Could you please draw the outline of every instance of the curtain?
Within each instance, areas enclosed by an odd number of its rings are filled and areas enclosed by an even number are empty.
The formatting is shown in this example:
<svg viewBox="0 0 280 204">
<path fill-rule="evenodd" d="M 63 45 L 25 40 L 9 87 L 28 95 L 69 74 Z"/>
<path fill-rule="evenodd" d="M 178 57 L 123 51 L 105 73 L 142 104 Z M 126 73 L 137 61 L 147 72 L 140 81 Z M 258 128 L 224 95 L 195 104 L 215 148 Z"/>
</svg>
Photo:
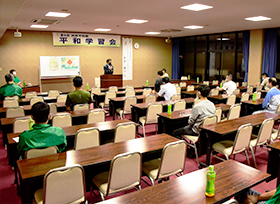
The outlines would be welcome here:
<svg viewBox="0 0 280 204">
<path fill-rule="evenodd" d="M 249 51 L 250 35 L 250 31 L 244 31 L 243 34 L 243 51 L 244 67 L 245 73 L 244 82 L 247 82 L 248 78 L 248 69 L 249 55 Z"/>
<path fill-rule="evenodd" d="M 262 69 L 262 73 L 267 73 L 269 77 L 275 77 L 276 72 L 277 58 L 277 43 L 278 29 L 274 28 L 272 29 L 265 29 L 264 40 L 263 58 Z"/>
<path fill-rule="evenodd" d="M 174 38 L 173 40 L 172 38 L 172 79 L 180 79 L 180 69 L 179 52 L 179 40 L 178 38 Z"/>
</svg>

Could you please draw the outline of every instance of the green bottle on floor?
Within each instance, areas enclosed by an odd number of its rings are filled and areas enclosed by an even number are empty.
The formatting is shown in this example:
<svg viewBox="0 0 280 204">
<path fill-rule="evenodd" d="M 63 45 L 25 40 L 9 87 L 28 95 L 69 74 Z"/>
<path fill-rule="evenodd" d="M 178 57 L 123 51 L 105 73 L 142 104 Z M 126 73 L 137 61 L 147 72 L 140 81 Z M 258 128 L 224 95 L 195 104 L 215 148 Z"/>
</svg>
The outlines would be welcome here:
<svg viewBox="0 0 280 204">
<path fill-rule="evenodd" d="M 215 182 L 216 172 L 214 171 L 214 167 L 215 166 L 211 165 L 210 164 L 209 169 L 206 174 L 207 182 L 206 186 L 205 195 L 209 197 L 213 197 L 215 193 Z"/>
</svg>

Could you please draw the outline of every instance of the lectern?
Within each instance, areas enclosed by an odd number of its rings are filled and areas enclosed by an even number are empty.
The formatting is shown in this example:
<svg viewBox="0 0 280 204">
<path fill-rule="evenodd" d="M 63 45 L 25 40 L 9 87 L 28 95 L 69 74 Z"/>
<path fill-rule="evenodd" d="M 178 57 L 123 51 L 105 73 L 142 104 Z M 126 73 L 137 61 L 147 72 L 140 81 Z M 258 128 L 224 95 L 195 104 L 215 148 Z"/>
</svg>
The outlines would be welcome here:
<svg viewBox="0 0 280 204">
<path fill-rule="evenodd" d="M 123 85 L 122 78 L 122 74 L 116 74 L 112 75 L 101 75 L 100 78 L 101 84 L 101 88 L 110 88 L 108 87 L 113 86 L 122 87 Z"/>
</svg>

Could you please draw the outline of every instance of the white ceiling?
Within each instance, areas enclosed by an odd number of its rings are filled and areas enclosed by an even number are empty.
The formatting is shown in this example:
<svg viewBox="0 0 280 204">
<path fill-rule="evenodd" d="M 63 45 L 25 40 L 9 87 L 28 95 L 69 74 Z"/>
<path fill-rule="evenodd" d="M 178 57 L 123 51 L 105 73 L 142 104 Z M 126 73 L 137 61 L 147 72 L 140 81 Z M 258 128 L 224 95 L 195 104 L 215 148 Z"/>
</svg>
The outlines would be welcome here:
<svg viewBox="0 0 280 204">
<path fill-rule="evenodd" d="M 113 29 L 108 34 L 134 35 L 143 36 L 148 36 L 143 33 L 150 31 L 159 31 L 165 29 L 178 29 L 182 30 L 181 32 L 169 33 L 164 33 L 155 36 L 162 37 L 174 37 L 195 35 L 222 32 L 246 30 L 276 27 L 280 27 L 280 0 L 0 0 L 0 38 L 3 35 L 6 29 L 33 30 L 73 32 L 85 32 L 94 33 L 94 28 L 108 28 Z M 71 14 L 69 17 L 61 19 L 61 23 L 49 26 L 47 29 L 38 29 L 30 28 L 31 22 L 34 18 L 49 19 L 56 19 L 60 20 L 60 18 L 45 17 L 45 14 L 50 11 L 60 11 L 67 8 Z M 182 10 L 180 7 L 194 3 L 199 3 L 213 6 L 213 9 L 195 12 L 195 11 Z M 245 17 L 260 16 L 260 15 L 272 18 L 272 21 L 254 22 L 244 20 Z M 150 21 L 141 25 L 125 23 L 128 19 L 144 19 Z M 190 30 L 182 28 L 189 25 L 202 25 L 206 28 L 195 30 Z"/>
</svg>

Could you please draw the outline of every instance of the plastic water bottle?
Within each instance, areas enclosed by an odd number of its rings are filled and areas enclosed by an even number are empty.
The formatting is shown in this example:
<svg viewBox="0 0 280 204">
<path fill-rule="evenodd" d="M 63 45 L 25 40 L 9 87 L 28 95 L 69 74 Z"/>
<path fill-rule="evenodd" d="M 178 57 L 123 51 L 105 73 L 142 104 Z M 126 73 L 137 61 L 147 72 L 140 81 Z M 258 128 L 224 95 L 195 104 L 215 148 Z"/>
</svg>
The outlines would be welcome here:
<svg viewBox="0 0 280 204">
<path fill-rule="evenodd" d="M 87 82 L 86 87 L 87 91 L 89 91 L 89 84 Z"/>
<path fill-rule="evenodd" d="M 190 80 L 190 75 L 188 75 L 188 80 Z"/>
<path fill-rule="evenodd" d="M 32 126 L 34 125 L 34 121 L 31 117 L 30 119 L 29 124 L 29 129 L 32 130 L 33 130 L 33 127 Z"/>
<path fill-rule="evenodd" d="M 26 87 L 26 83 L 24 79 L 23 83 L 23 87 Z"/>
<path fill-rule="evenodd" d="M 256 92 L 254 92 L 253 95 L 253 101 L 257 100 L 256 99 Z"/>
<path fill-rule="evenodd" d="M 223 86 L 222 81 L 220 84 L 220 88 L 224 87 Z"/>
<path fill-rule="evenodd" d="M 170 102 L 168 104 L 168 115 L 171 115 L 172 110 L 172 106 Z"/>
<path fill-rule="evenodd" d="M 149 86 L 149 82 L 150 81 L 146 80 L 146 86 Z"/>
<path fill-rule="evenodd" d="M 210 164 L 209 169 L 206 174 L 207 182 L 206 186 L 205 195 L 209 197 L 213 197 L 215 193 L 215 182 L 216 172 L 214 171 L 214 167 L 215 166 L 211 165 Z"/>
<path fill-rule="evenodd" d="M 197 83 L 199 83 L 199 77 L 197 77 Z"/>
</svg>

